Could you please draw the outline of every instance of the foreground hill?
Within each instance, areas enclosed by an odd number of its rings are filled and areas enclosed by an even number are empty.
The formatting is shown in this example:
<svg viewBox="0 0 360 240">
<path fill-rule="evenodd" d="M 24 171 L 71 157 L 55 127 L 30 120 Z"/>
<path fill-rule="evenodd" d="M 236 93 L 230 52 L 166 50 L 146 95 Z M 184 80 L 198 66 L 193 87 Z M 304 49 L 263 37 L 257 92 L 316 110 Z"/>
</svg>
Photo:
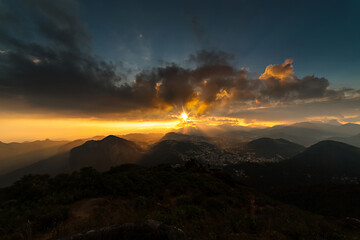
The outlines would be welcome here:
<svg viewBox="0 0 360 240">
<path fill-rule="evenodd" d="M 69 166 L 69 170 L 75 170 L 79 169 L 83 167 L 90 166 L 100 171 L 104 171 L 109 169 L 110 167 L 120 165 L 126 163 L 136 163 L 138 159 L 142 156 L 143 152 L 139 146 L 133 142 L 111 135 L 99 141 L 92 140 L 88 141 L 82 145 L 74 148 L 70 151 Z"/>
<path fill-rule="evenodd" d="M 359 235 L 359 230 L 348 228 L 346 222 L 333 222 L 322 217 L 273 200 L 253 190 L 238 184 L 220 173 L 200 172 L 195 168 L 172 168 L 168 166 L 163 166 L 152 168 L 146 168 L 134 165 L 122 165 L 102 174 L 89 167 L 69 175 L 65 174 L 52 178 L 45 175 L 28 176 L 19 181 L 9 188 L 0 190 L 0 239 L 4 240 L 25 238 L 30 239 L 43 239 L 73 235 L 81 232 L 94 233 L 100 228 L 110 226 L 122 226 L 128 222 L 143 222 L 147 219 L 153 219 L 182 229 L 188 239 L 309 239 L 325 240 L 346 239 L 355 239 Z"/>
<path fill-rule="evenodd" d="M 249 150 L 255 152 L 256 155 L 267 158 L 279 157 L 283 159 L 290 158 L 303 151 L 306 149 L 304 146 L 294 143 L 284 139 L 283 139 L 260 138 L 252 141 L 247 144 L 248 151 Z"/>
</svg>

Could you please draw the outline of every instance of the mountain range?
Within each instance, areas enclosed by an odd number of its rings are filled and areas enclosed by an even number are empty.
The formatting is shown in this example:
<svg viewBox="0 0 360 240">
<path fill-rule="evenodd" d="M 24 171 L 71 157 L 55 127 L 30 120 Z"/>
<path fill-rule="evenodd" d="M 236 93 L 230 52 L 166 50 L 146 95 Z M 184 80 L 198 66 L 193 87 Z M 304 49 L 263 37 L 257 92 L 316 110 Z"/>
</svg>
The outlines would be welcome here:
<svg viewBox="0 0 360 240">
<path fill-rule="evenodd" d="M 0 143 L 0 160 L 2 168 L 0 172 L 0 186 L 6 186 L 27 174 L 48 174 L 53 175 L 64 172 L 70 172 L 87 166 L 91 166 L 100 171 L 105 171 L 112 167 L 126 163 L 135 163 L 147 166 L 152 166 L 160 164 L 183 164 L 189 160 L 194 159 L 208 165 L 220 168 L 230 165 L 237 169 L 241 166 L 255 166 L 256 171 L 260 171 L 262 163 L 269 163 L 270 167 L 265 164 L 269 170 L 272 166 L 278 166 L 275 172 L 282 168 L 281 172 L 291 171 L 293 175 L 296 171 L 287 169 L 297 169 L 303 171 L 301 179 L 309 180 L 303 174 L 318 174 L 304 170 L 308 168 L 319 169 L 323 167 L 324 172 L 331 172 L 331 176 L 323 177 L 330 181 L 338 180 L 345 181 L 347 176 L 351 178 L 346 181 L 356 181 L 357 177 L 351 171 L 352 164 L 356 164 L 357 150 L 360 128 L 359 124 L 329 124 L 313 122 L 305 122 L 286 126 L 276 126 L 271 128 L 247 130 L 246 135 L 256 139 L 243 142 L 245 136 L 240 136 L 241 141 L 234 140 L 237 134 L 241 135 L 245 131 L 232 132 L 228 139 L 223 131 L 220 135 L 194 135 L 171 132 L 164 135 L 158 134 L 130 134 L 119 137 L 111 135 L 105 138 L 100 136 L 88 139 L 81 139 L 73 141 L 53 141 L 49 140 L 19 143 Z M 347 174 L 341 175 L 337 174 L 329 168 L 338 169 Z M 336 161 L 351 161 L 351 165 L 341 164 Z M 338 142 L 351 143 L 353 147 Z M 272 164 L 268 162 L 279 162 L 279 164 Z M 316 142 L 306 148 L 311 142 Z M 325 139 L 331 139 L 336 141 L 329 141 Z M 321 140 L 317 145 L 317 139 Z"/>
</svg>

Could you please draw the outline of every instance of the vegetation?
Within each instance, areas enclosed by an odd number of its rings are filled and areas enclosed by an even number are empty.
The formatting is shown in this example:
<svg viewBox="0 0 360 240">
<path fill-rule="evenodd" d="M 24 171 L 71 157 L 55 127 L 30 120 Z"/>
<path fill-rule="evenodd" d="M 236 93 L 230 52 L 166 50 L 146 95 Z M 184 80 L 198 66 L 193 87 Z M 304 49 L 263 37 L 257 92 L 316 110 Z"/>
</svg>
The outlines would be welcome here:
<svg viewBox="0 0 360 240">
<path fill-rule="evenodd" d="M 0 190 L 0 240 L 21 239 L 36 239 L 44 236 L 51 237 L 64 235 L 90 229 L 128 222 L 141 221 L 148 219 L 154 219 L 183 229 L 189 239 L 335 239 L 357 239 L 354 230 L 346 229 L 325 219 L 325 218 L 273 200 L 246 187 L 239 185 L 221 173 L 198 172 L 194 170 L 183 168 L 172 168 L 167 165 L 150 168 L 141 167 L 136 165 L 124 165 L 114 168 L 104 173 L 100 173 L 91 168 L 85 168 L 80 171 L 69 174 L 62 174 L 52 178 L 46 175 L 29 175 L 24 177 L 9 188 Z M 98 199 L 100 203 L 87 209 L 87 216 L 83 218 L 76 217 L 74 211 L 93 199 Z"/>
</svg>

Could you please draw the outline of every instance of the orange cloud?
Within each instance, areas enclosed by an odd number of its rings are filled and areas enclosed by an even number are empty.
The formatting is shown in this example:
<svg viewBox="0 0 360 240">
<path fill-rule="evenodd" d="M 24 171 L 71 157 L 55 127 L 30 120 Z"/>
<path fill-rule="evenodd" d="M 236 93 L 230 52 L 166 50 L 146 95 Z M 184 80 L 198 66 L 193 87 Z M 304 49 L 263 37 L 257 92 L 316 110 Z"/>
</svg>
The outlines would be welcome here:
<svg viewBox="0 0 360 240">
<path fill-rule="evenodd" d="M 265 71 L 260 77 L 260 79 L 264 80 L 268 80 L 272 78 L 279 79 L 280 82 L 287 82 L 294 81 L 296 77 L 295 76 L 293 70 L 294 69 L 292 63 L 293 63 L 293 59 L 288 59 L 282 64 L 274 65 L 270 65 L 266 67 Z"/>
</svg>

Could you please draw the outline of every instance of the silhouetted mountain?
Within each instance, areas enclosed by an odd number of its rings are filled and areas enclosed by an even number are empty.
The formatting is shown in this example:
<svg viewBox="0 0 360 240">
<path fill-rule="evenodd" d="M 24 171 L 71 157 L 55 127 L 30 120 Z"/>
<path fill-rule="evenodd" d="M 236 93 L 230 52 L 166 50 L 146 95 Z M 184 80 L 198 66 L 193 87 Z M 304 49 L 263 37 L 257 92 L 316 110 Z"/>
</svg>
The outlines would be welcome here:
<svg viewBox="0 0 360 240">
<path fill-rule="evenodd" d="M 205 161 L 209 160 L 207 157 L 219 151 L 214 145 L 205 142 L 187 141 L 167 140 L 163 140 L 152 147 L 143 158 L 140 163 L 146 166 L 152 166 L 160 164 L 181 164 L 190 159 L 197 159 Z"/>
<path fill-rule="evenodd" d="M 23 176 L 29 174 L 46 174 L 53 175 L 65 172 L 68 169 L 70 152 L 71 149 L 80 145 L 87 141 L 85 140 L 81 139 L 77 140 L 64 144 L 57 148 L 57 153 L 50 157 L 42 159 L 24 167 L 17 168 L 16 170 L 12 171 L 0 176 L 0 187 L 7 186 L 18 180 Z"/>
<path fill-rule="evenodd" d="M 283 139 L 260 138 L 252 141 L 247 144 L 248 151 L 249 150 L 255 152 L 256 155 L 260 157 L 270 158 L 277 157 L 285 159 L 288 158 L 292 157 L 306 149 L 304 146 L 294 143 L 284 139 Z"/>
<path fill-rule="evenodd" d="M 77 147 L 85 143 L 88 140 L 82 139 L 77 139 L 79 140 L 75 140 L 63 145 L 58 148 L 58 153 L 61 153 L 69 151 L 73 148 Z"/>
<path fill-rule="evenodd" d="M 68 166 L 69 155 L 69 151 L 66 151 L 55 155 L 47 159 L 39 161 L 30 165 L 13 171 L 0 176 L 0 187 L 8 186 L 20 179 L 25 175 L 32 174 L 47 174 L 53 176 L 60 173 L 64 173 Z"/>
<path fill-rule="evenodd" d="M 344 143 L 328 140 L 317 143 L 310 147 L 305 151 L 299 154 L 292 159 L 287 161 L 285 166 L 292 166 L 298 173 L 306 174 L 314 181 L 334 181 L 349 178 L 355 178 L 360 179 L 360 149 L 356 147 Z"/>
<path fill-rule="evenodd" d="M 126 163 L 136 163 L 138 159 L 142 156 L 142 149 L 136 144 L 130 141 L 111 135 L 99 141 L 92 140 L 88 141 L 82 145 L 74 148 L 70 151 L 69 168 L 70 170 L 74 170 L 79 169 L 83 167 L 90 166 L 100 171 L 104 171 L 109 169 L 110 167 Z"/>
<path fill-rule="evenodd" d="M 285 185 L 299 185 L 312 184 L 335 183 L 360 183 L 360 149 L 350 145 L 338 142 L 326 140 L 311 146 L 301 153 L 290 159 L 277 163 L 258 164 L 250 163 L 243 163 L 232 166 L 226 166 L 226 171 L 231 173 L 247 184 L 261 187 Z"/>
<path fill-rule="evenodd" d="M 341 142 L 358 147 L 360 147 L 360 134 L 357 134 L 357 135 L 349 137 L 335 137 L 328 139 L 331 140 Z"/>
</svg>

